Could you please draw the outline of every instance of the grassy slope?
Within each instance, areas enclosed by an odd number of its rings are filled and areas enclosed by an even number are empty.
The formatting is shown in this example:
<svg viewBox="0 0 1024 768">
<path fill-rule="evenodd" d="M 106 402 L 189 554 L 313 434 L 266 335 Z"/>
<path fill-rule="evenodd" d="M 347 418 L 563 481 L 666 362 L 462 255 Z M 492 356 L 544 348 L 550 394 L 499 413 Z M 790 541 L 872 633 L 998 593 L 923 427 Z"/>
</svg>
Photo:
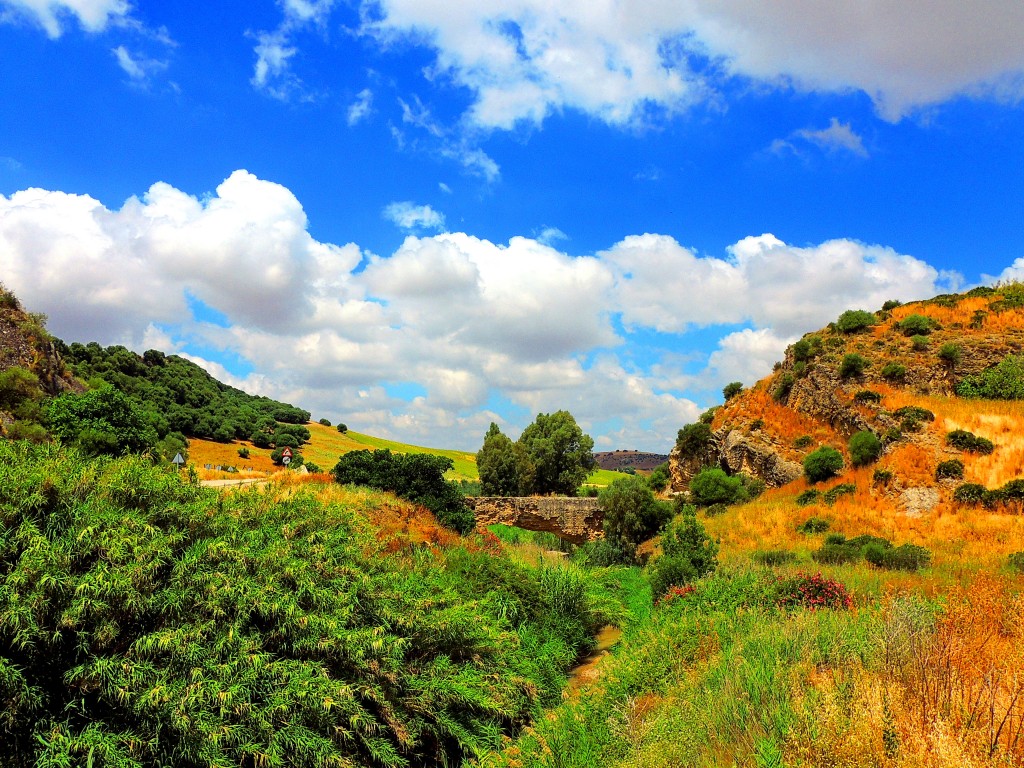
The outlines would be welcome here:
<svg viewBox="0 0 1024 768">
<path fill-rule="evenodd" d="M 454 480 L 475 480 L 479 478 L 474 454 L 455 450 L 430 448 L 411 445 L 350 431 L 344 434 L 339 433 L 335 427 L 327 427 L 318 423 L 312 422 L 307 425 L 311 434 L 311 441 L 301 449 L 303 456 L 326 471 L 333 467 L 340 455 L 355 450 L 389 449 L 394 453 L 426 453 L 444 456 L 452 459 L 454 465 L 447 478 Z M 256 471 L 271 472 L 278 470 L 270 460 L 271 449 L 257 449 L 247 441 L 236 441 L 226 444 L 192 438 L 190 442 L 190 461 L 200 467 L 206 464 L 226 466 L 251 467 Z M 602 487 L 608 485 L 623 474 L 599 469 L 588 480 L 588 484 Z M 250 459 L 243 459 L 238 456 L 238 449 L 244 446 L 249 448 Z M 221 476 L 217 473 L 203 473 L 212 476 Z"/>
<path fill-rule="evenodd" d="M 913 442 L 895 443 L 875 465 L 850 471 L 818 488 L 853 482 L 857 490 L 832 504 L 795 505 L 797 495 L 809 487 L 803 479 L 702 522 L 721 545 L 719 574 L 699 584 L 694 595 L 656 607 L 650 619 L 637 622 L 605 664 L 603 678 L 583 696 L 566 701 L 509 748 L 479 763 L 490 768 L 654 768 L 676 766 L 877 766 L 884 767 L 1024 766 L 1024 575 L 1008 567 L 1008 554 L 1024 551 L 1024 518 L 1019 507 L 960 506 L 949 498 L 958 481 L 939 483 L 940 502 L 930 511 L 908 515 L 897 491 L 873 481 L 875 469 L 890 469 L 904 487 L 934 487 L 937 462 L 953 457 L 944 445 L 946 432 L 963 428 L 993 441 L 997 449 L 989 456 L 953 453 L 965 463 L 965 480 L 993 488 L 1024 475 L 1024 402 L 971 401 L 921 393 L 873 381 L 869 386 L 883 395 L 881 406 L 889 411 L 913 403 L 937 414 Z M 830 521 L 831 530 L 849 535 L 868 534 L 927 547 L 934 556 L 930 567 L 915 573 L 882 570 L 867 563 L 822 566 L 811 558 L 826 536 L 800 534 L 796 527 L 813 515 Z M 829 425 L 816 423 L 773 401 L 765 385 L 715 418 L 765 421 L 782 446 L 805 434 L 845 449 L 845 442 Z M 853 610 L 781 610 L 774 605 L 772 588 L 800 573 L 821 575 L 842 582 L 853 596 Z M 910 351 L 907 339 L 890 337 L 883 325 L 858 338 L 880 368 L 887 353 L 910 367 L 935 356 L 941 335 L 923 352 Z M 973 299 L 956 307 L 929 306 L 924 310 L 942 322 L 950 338 L 972 336 L 966 325 L 984 302 Z M 1024 325 L 1024 313 L 1014 311 L 990 316 L 984 329 L 1013 339 Z M 789 565 L 768 569 L 754 559 L 766 550 L 788 550 L 795 558 Z M 900 308 L 894 320 L 922 308 Z"/>
</svg>

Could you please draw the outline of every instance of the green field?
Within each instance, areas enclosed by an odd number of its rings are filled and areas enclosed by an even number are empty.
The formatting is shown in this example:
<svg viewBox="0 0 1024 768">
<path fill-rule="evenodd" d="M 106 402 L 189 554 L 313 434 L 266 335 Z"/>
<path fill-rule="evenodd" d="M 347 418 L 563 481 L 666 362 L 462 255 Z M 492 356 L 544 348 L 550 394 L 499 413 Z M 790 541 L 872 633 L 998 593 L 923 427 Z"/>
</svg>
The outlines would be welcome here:
<svg viewBox="0 0 1024 768">
<path fill-rule="evenodd" d="M 342 434 L 334 427 L 329 427 L 316 423 L 310 423 L 311 442 L 302 448 L 303 455 L 325 469 L 333 467 L 340 455 L 353 450 L 376 449 L 387 449 L 395 453 L 423 453 L 444 456 L 452 459 L 454 467 L 447 475 L 448 479 L 474 481 L 479 479 L 475 458 L 475 454 L 456 450 L 432 448 L 405 444 L 352 431 Z M 588 479 L 585 484 L 604 488 L 625 474 L 599 468 Z"/>
<path fill-rule="evenodd" d="M 388 449 L 394 453 L 413 454 L 423 453 L 444 456 L 452 459 L 454 466 L 447 476 L 451 480 L 478 480 L 478 474 L 474 454 L 455 450 L 431 448 L 411 445 L 350 431 L 344 434 L 338 432 L 336 428 L 314 423 L 307 424 L 311 434 L 311 442 L 302 448 L 303 455 L 325 469 L 333 467 L 341 454 L 354 450 Z"/>
</svg>

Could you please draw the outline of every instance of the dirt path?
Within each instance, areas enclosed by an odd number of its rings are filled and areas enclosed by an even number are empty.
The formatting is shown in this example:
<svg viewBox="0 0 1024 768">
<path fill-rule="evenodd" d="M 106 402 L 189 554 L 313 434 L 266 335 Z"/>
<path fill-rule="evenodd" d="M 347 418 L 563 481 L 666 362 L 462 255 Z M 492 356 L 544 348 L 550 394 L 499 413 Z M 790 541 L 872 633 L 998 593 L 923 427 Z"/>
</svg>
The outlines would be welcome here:
<svg viewBox="0 0 1024 768">
<path fill-rule="evenodd" d="M 200 485 L 204 487 L 218 488 L 249 485 L 269 482 L 269 478 L 245 478 L 241 479 L 228 479 L 206 480 L 200 481 Z"/>
</svg>

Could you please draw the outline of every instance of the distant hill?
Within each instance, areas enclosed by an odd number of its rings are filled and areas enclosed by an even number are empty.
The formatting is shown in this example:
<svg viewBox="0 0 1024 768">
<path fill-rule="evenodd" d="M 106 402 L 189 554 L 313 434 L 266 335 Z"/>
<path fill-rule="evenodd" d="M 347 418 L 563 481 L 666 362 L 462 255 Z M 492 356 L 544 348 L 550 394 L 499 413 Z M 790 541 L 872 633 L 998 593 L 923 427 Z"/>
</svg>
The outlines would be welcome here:
<svg viewBox="0 0 1024 768">
<path fill-rule="evenodd" d="M 103 347 L 93 342 L 86 344 L 74 343 L 63 348 L 70 367 L 79 378 L 92 383 L 102 380 L 123 392 L 153 418 L 154 426 L 161 437 L 170 432 L 224 442 L 239 438 L 248 438 L 260 430 L 273 431 L 273 422 L 303 425 L 310 419 L 310 412 L 266 397 L 251 395 L 217 380 L 198 365 L 184 358 L 152 350 L 140 355 L 122 346 Z"/>
<path fill-rule="evenodd" d="M 605 452 L 595 452 L 594 457 L 599 467 L 606 470 L 619 471 L 630 468 L 640 470 L 649 471 L 668 461 L 670 457 L 666 454 L 659 454 L 629 450 L 617 450 Z"/>
<path fill-rule="evenodd" d="M 914 515 L 949 500 L 957 487 L 967 481 L 993 488 L 1024 475 L 1020 438 L 1024 429 L 1024 289 L 1024 285 L 1014 284 L 995 288 L 978 288 L 961 295 L 945 295 L 906 305 L 891 302 L 877 312 L 846 312 L 827 327 L 807 335 L 789 347 L 771 375 L 704 415 L 703 424 L 684 427 L 670 460 L 673 490 L 684 491 L 695 473 L 705 466 L 721 466 L 732 474 L 744 472 L 763 479 L 769 486 L 782 486 L 802 477 L 804 457 L 822 445 L 840 450 L 846 463 L 837 483 L 868 475 L 869 481 L 858 493 L 886 497 Z M 882 454 L 864 470 L 854 471 L 849 441 L 858 432 L 871 432 L 882 444 Z M 958 429 L 992 442 L 994 449 L 989 455 L 951 442 L 948 434 Z"/>
</svg>

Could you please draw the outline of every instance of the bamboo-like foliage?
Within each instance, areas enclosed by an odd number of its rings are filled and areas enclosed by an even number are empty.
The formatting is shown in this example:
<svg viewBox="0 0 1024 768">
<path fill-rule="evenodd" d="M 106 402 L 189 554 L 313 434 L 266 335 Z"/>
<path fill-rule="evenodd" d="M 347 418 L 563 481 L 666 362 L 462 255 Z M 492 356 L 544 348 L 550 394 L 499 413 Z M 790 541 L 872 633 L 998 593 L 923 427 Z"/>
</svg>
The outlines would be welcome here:
<svg viewBox="0 0 1024 768">
<path fill-rule="evenodd" d="M 80 765 L 137 767 L 448 766 L 489 750 L 530 721 L 542 704 L 555 702 L 567 668 L 586 646 L 608 607 L 594 601 L 584 572 L 559 577 L 477 547 L 413 548 L 389 555 L 360 512 L 320 501 L 302 489 L 283 499 L 259 490 L 223 497 L 188 484 L 138 458 L 92 461 L 51 446 L 34 447 L 4 441 L 0 443 L 0 730 L 5 733 L 3 765 L 48 767 Z"/>
</svg>

